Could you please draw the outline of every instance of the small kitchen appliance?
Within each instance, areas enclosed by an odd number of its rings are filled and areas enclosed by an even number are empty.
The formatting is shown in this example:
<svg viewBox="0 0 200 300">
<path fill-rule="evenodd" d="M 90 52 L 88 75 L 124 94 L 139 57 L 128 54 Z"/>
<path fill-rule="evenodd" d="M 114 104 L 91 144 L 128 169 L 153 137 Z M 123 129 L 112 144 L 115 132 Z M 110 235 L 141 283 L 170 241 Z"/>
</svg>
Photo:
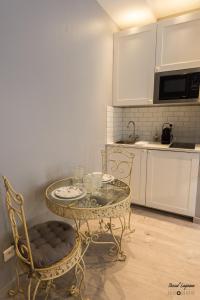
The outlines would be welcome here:
<svg viewBox="0 0 200 300">
<path fill-rule="evenodd" d="M 170 123 L 164 123 L 162 128 L 161 143 L 164 144 L 170 144 L 173 138 L 172 131 L 172 127 L 174 126 Z"/>
<path fill-rule="evenodd" d="M 154 103 L 157 104 L 173 103 L 196 102 L 200 101 L 199 95 L 200 83 L 200 68 L 195 68 L 193 69 L 189 69 L 179 70 L 173 71 L 159 72 L 155 74 L 154 95 Z"/>
<path fill-rule="evenodd" d="M 195 143 L 178 142 L 175 142 L 171 144 L 170 147 L 171 148 L 175 148 L 190 149 L 195 149 Z"/>
</svg>

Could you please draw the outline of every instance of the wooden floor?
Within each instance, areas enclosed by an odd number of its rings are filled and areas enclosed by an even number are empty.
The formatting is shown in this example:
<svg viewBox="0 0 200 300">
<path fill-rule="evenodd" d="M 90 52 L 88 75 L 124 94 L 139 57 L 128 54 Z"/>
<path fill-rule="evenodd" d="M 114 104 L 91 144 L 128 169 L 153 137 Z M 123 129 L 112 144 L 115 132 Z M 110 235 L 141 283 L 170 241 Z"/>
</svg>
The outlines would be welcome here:
<svg viewBox="0 0 200 300">
<path fill-rule="evenodd" d="M 111 262 L 106 255 L 107 251 L 106 247 L 101 245 L 91 247 L 88 251 L 85 259 L 87 267 L 86 274 L 86 295 L 91 300 L 152 300 L 185 299 L 200 299 L 200 225 L 194 224 L 189 221 L 143 209 L 135 208 L 133 220 L 135 231 L 131 236 L 126 236 L 124 243 L 124 248 L 127 254 L 127 260 L 124 262 Z M 64 281 L 56 291 L 53 291 L 50 299 L 68 299 L 63 291 L 64 285 Z M 169 283 L 176 284 L 180 283 L 196 285 L 191 290 L 180 288 L 169 288 Z M 6 300 L 6 297 L 0 299 Z M 38 299 L 44 299 L 39 296 Z M 186 292 L 191 294 L 186 295 Z"/>
</svg>

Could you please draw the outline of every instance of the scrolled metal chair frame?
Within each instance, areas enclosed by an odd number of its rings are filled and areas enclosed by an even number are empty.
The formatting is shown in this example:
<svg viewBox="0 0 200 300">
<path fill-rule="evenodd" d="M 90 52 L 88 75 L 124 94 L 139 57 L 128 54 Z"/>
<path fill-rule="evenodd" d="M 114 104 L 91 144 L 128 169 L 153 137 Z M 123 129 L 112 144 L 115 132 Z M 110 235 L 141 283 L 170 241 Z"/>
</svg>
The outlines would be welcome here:
<svg viewBox="0 0 200 300">
<path fill-rule="evenodd" d="M 113 165 L 111 168 L 111 173 L 114 172 L 119 172 L 117 179 L 123 181 L 129 185 L 130 185 L 130 182 L 132 173 L 133 163 L 135 155 L 132 153 L 131 153 L 122 147 L 118 146 L 114 146 L 110 147 L 106 147 L 106 150 L 101 150 L 102 160 L 102 169 L 104 173 L 108 172 L 108 167 L 110 164 L 114 164 Z M 120 168 L 122 164 L 126 164 L 129 170 L 126 176 L 120 176 Z M 113 158 L 113 155 L 117 155 L 115 154 L 119 154 L 123 156 L 123 159 L 121 160 L 117 160 Z"/>
<path fill-rule="evenodd" d="M 118 179 L 126 183 L 130 186 L 131 179 L 133 168 L 133 164 L 135 156 L 134 154 L 128 151 L 122 146 L 114 146 L 107 148 L 105 150 L 101 150 L 102 164 L 102 171 L 103 173 L 107 173 L 109 169 L 108 167 L 111 163 L 110 172 L 112 176 L 113 172 L 114 174 L 118 173 L 117 178 Z M 125 225 L 125 229 L 129 228 L 127 229 L 131 232 L 134 232 L 134 229 L 131 229 L 131 216 L 132 214 L 131 207 L 128 216 L 128 226 Z M 122 164 L 126 165 L 128 169 L 126 176 L 120 176 L 120 169 L 122 165 Z M 121 160 L 117 160 L 112 157 L 116 155 L 118 154 L 122 155 L 123 159 Z"/>
<path fill-rule="evenodd" d="M 35 300 L 39 287 L 41 282 L 46 282 L 46 295 L 45 300 L 48 298 L 49 293 L 50 289 L 53 284 L 53 280 L 65 274 L 73 268 L 74 268 L 75 272 L 76 284 L 71 287 L 70 290 L 71 294 L 80 295 L 81 299 L 83 299 L 81 294 L 82 284 L 84 282 L 85 274 L 84 276 L 85 265 L 83 259 L 83 257 L 87 249 L 88 244 L 83 251 L 82 248 L 81 237 L 78 232 L 74 248 L 68 255 L 61 260 L 55 263 L 48 267 L 42 268 L 36 268 L 34 265 L 31 247 L 29 237 L 25 214 L 24 209 L 24 199 L 22 195 L 14 190 L 6 177 L 3 177 L 4 182 L 6 190 L 6 200 L 7 208 L 13 236 L 16 256 L 17 261 L 16 270 L 16 278 L 17 286 L 15 290 L 13 289 L 9 290 L 8 292 L 10 296 L 14 296 L 19 293 L 25 293 L 20 287 L 20 275 L 25 274 L 25 272 L 28 276 L 29 280 L 27 292 L 27 300 Z M 26 245 L 21 245 L 20 240 L 21 236 L 25 237 Z M 38 280 L 32 293 L 32 280 Z M 21 274 L 19 270 L 19 265 L 24 272 Z M 23 232 L 23 235 L 20 234 L 20 225 Z"/>
</svg>

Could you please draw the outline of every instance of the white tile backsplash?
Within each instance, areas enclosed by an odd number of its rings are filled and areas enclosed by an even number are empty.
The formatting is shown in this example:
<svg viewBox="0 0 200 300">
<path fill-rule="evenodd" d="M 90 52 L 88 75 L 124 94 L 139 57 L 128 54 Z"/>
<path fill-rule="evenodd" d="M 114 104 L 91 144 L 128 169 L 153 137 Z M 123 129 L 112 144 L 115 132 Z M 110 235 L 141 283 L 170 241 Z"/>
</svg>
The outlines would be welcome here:
<svg viewBox="0 0 200 300">
<path fill-rule="evenodd" d="M 160 137 L 163 123 L 168 122 L 173 123 L 173 134 L 176 141 L 180 141 L 200 143 L 200 106 L 182 106 L 152 107 L 122 108 L 108 106 L 107 111 L 107 141 L 108 143 L 122 139 L 127 139 L 127 138 L 131 131 L 131 128 L 127 130 L 127 125 L 130 120 L 134 120 L 136 127 L 136 134 L 140 136 L 140 140 L 145 140 L 152 141 L 156 132 Z"/>
<path fill-rule="evenodd" d="M 123 134 L 122 129 L 123 131 L 122 114 L 122 108 L 108 106 L 107 109 L 107 143 L 108 143 L 122 139 Z"/>
</svg>

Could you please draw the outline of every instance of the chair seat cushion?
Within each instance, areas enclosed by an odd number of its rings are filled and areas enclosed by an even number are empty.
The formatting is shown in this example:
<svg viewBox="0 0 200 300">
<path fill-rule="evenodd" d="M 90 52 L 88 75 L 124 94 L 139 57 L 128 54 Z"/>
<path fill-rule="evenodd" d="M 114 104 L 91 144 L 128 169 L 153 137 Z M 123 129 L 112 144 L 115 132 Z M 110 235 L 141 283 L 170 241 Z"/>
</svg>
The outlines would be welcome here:
<svg viewBox="0 0 200 300">
<path fill-rule="evenodd" d="M 29 229 L 28 231 L 32 253 L 34 265 L 37 268 L 43 268 L 48 267 L 59 261 L 65 257 L 71 252 L 75 245 L 76 239 L 76 232 L 72 226 L 66 223 L 58 221 L 49 221 L 44 223 L 36 225 Z M 25 238 L 20 240 L 20 244 L 26 244 Z"/>
</svg>

